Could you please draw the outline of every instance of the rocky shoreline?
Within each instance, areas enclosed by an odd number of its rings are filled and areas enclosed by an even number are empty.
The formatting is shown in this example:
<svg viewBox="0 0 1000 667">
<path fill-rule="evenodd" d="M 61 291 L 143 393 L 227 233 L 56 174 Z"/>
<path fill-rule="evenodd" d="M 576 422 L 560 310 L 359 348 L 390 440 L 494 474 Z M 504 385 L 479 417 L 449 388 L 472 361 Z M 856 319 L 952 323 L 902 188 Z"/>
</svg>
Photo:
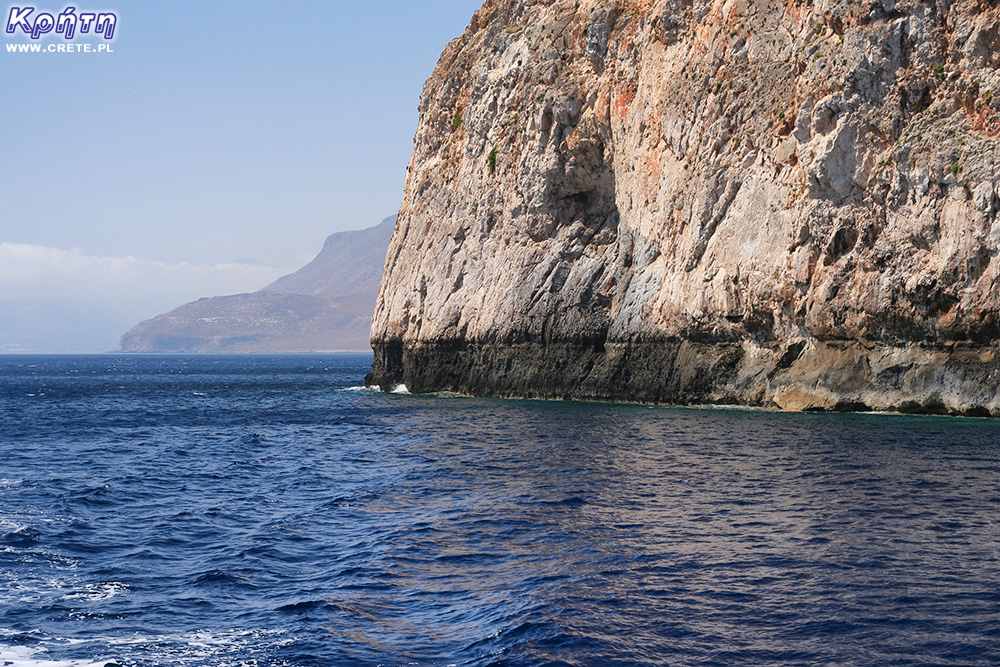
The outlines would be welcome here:
<svg viewBox="0 0 1000 667">
<path fill-rule="evenodd" d="M 878 411 L 1000 418 L 1000 400 L 995 389 L 1000 383 L 1000 348 L 962 345 L 948 349 L 912 344 L 902 348 L 845 341 L 801 341 L 763 346 L 746 343 L 702 343 L 677 339 L 657 342 L 608 343 L 600 347 L 583 342 L 556 344 L 471 344 L 461 341 L 425 344 L 411 348 L 388 344 L 375 347 L 375 363 L 366 383 L 388 389 L 403 384 L 413 393 L 448 391 L 470 395 L 495 397 L 591 400 L 680 405 L 738 405 L 798 411 Z"/>
</svg>

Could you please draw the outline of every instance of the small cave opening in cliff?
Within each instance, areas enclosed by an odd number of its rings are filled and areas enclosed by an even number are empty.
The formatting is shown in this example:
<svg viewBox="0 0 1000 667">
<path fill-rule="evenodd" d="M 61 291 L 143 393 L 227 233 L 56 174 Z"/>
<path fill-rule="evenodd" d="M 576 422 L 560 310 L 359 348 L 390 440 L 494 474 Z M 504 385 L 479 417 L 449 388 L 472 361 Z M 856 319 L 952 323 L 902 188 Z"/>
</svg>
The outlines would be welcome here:
<svg viewBox="0 0 1000 667">
<path fill-rule="evenodd" d="M 858 239 L 858 231 L 853 227 L 843 227 L 836 231 L 827 248 L 826 255 L 824 259 L 824 265 L 828 266 L 833 264 L 854 247 Z"/>
</svg>

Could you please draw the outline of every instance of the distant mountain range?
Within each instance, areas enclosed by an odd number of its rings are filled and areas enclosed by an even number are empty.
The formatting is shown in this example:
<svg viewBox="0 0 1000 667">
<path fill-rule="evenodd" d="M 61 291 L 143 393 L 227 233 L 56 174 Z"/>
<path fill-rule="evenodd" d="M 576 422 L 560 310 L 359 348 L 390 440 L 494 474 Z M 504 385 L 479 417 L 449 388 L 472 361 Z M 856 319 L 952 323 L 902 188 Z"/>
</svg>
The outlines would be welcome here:
<svg viewBox="0 0 1000 667">
<path fill-rule="evenodd" d="M 330 235 L 316 258 L 300 270 L 278 279 L 258 292 L 200 299 L 138 324 L 121 337 L 119 351 L 142 353 L 263 353 L 358 352 L 370 351 L 369 338 L 371 318 L 379 289 L 387 249 L 396 222 L 393 215 L 372 228 Z"/>
</svg>

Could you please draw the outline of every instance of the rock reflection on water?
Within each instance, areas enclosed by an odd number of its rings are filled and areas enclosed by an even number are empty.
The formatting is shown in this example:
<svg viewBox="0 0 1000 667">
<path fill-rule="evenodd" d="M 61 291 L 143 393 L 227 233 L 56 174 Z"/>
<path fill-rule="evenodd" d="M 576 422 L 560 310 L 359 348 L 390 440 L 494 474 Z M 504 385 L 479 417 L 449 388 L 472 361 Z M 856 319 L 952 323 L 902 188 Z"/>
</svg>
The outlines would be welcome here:
<svg viewBox="0 0 1000 667">
<path fill-rule="evenodd" d="M 982 648 L 1000 614 L 990 582 L 998 580 L 998 427 L 988 422 L 864 415 L 807 415 L 561 403 L 410 399 L 399 436 L 389 443 L 397 462 L 406 462 L 407 472 L 391 492 L 362 509 L 368 523 L 382 525 L 380 566 L 371 581 L 390 580 L 398 614 L 409 618 L 405 627 L 385 620 L 395 605 L 388 605 L 366 635 L 406 637 L 404 643 L 430 637 L 450 647 L 465 641 L 469 660 L 485 648 L 506 660 L 619 660 L 657 664 L 790 664 L 893 660 L 918 662 L 962 638 Z M 424 611 L 415 623 L 410 614 L 416 601 Z M 370 593 L 384 602 L 387 590 Z"/>
</svg>

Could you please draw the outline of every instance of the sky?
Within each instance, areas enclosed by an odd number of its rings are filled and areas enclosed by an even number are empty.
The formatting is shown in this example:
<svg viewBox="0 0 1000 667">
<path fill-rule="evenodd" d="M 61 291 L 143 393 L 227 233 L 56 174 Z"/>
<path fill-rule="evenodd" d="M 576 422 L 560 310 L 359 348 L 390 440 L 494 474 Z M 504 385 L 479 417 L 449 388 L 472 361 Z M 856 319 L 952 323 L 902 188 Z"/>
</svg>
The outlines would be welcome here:
<svg viewBox="0 0 1000 667">
<path fill-rule="evenodd" d="M 33 41 L 25 35 L 0 33 L 0 322 L 0 351 L 85 351 L 106 346 L 104 333 L 83 348 L 65 331 L 57 344 L 31 342 L 33 322 L 49 307 L 71 311 L 106 312 L 107 329 L 123 326 L 110 343 L 134 323 L 196 298 L 255 290 L 310 261 L 331 232 L 369 227 L 398 210 L 415 130 L 420 91 L 446 44 L 464 30 L 482 0 L 261 1 L 245 0 L 188 1 L 103 0 L 73 3 L 78 12 L 113 11 L 118 19 L 113 40 L 78 33 L 71 41 L 53 32 Z M 10 44 L 105 44 L 111 53 L 12 53 Z M 58 15 L 68 4 L 41 1 L 12 6 Z M 5 26 L 12 5 L 0 3 Z"/>
</svg>

